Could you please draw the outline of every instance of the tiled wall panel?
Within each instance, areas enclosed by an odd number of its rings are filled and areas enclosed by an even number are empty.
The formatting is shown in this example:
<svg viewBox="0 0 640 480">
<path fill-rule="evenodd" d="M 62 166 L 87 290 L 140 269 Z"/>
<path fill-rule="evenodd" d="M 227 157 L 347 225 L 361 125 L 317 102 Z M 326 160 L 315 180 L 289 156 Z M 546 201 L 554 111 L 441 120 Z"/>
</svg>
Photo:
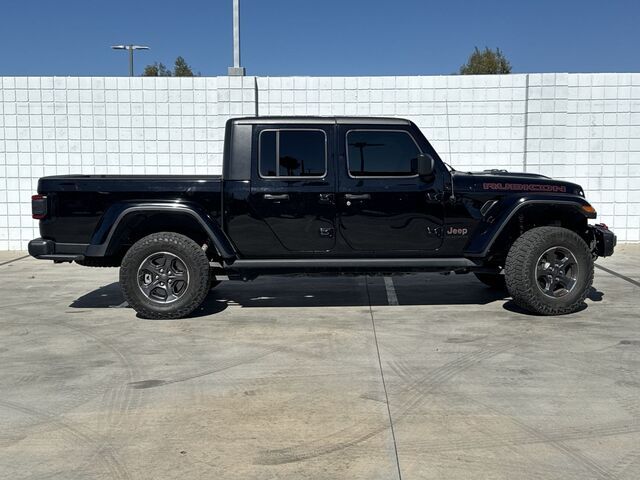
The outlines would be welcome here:
<svg viewBox="0 0 640 480">
<path fill-rule="evenodd" d="M 30 218 L 30 197 L 35 191 L 38 178 L 46 175 L 81 174 L 212 174 L 221 172 L 225 120 L 231 116 L 255 115 L 255 82 L 253 78 L 226 77 L 200 78 L 173 78 L 31 77 L 0 77 L 0 250 L 24 249 L 29 240 L 38 236 L 37 223 Z"/>
<path fill-rule="evenodd" d="M 224 124 L 229 117 L 256 115 L 361 115 L 405 117 L 415 121 L 445 160 L 461 170 L 496 168 L 540 173 L 581 183 L 600 214 L 600 220 L 614 228 L 621 241 L 640 242 L 640 74 L 578 74 L 555 73 L 526 75 L 407 77 L 257 77 L 158 78 L 50 77 L 0 77 L 0 250 L 21 249 L 38 234 L 30 214 L 30 197 L 40 176 L 71 173 L 142 174 L 208 174 L 221 172 Z"/>
</svg>

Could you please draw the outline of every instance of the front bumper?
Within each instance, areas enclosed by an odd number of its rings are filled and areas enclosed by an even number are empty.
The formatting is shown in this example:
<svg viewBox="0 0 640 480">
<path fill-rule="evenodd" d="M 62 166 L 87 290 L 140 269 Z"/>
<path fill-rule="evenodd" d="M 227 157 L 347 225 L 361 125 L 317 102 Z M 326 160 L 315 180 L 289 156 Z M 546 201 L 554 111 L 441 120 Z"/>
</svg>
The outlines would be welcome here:
<svg viewBox="0 0 640 480">
<path fill-rule="evenodd" d="M 603 224 L 597 224 L 589 227 L 592 234 L 592 239 L 591 246 L 593 254 L 599 257 L 605 257 L 610 256 L 614 253 L 614 249 L 617 243 L 617 236 Z"/>
<path fill-rule="evenodd" d="M 70 262 L 83 259 L 87 244 L 58 243 L 47 239 L 38 238 L 29 242 L 28 247 L 28 251 L 30 255 L 38 259 L 52 260 L 56 262 Z"/>
</svg>

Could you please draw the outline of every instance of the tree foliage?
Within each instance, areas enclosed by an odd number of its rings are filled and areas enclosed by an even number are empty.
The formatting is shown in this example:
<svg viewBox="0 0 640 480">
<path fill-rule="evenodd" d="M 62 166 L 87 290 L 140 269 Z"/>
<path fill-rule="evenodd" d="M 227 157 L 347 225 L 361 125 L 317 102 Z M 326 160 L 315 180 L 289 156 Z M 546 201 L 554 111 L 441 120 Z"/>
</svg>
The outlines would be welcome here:
<svg viewBox="0 0 640 480">
<path fill-rule="evenodd" d="M 163 63 L 156 62 L 146 66 L 142 75 L 152 77 L 168 77 L 172 76 L 179 77 L 193 77 L 194 74 L 191 68 L 183 57 L 179 56 L 175 60 L 173 72 L 166 67 Z"/>
<path fill-rule="evenodd" d="M 495 51 L 486 47 L 481 51 L 476 46 L 474 51 L 469 57 L 467 63 L 461 66 L 460 70 L 460 74 L 466 75 L 481 74 L 507 74 L 511 73 L 512 68 L 510 63 L 498 47 Z"/>
<path fill-rule="evenodd" d="M 179 77 L 193 77 L 194 75 L 192 70 L 183 57 L 179 56 L 175 59 L 174 70 L 174 76 Z"/>
<path fill-rule="evenodd" d="M 156 62 L 146 66 L 142 75 L 152 77 L 165 77 L 172 76 L 172 72 L 166 68 L 166 66 L 162 63 Z"/>
</svg>

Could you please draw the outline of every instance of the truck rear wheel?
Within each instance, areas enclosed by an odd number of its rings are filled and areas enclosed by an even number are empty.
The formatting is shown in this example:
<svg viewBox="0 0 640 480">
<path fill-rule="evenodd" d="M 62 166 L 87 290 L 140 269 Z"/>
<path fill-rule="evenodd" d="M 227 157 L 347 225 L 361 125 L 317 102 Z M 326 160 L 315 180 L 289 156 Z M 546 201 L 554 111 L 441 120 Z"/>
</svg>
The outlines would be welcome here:
<svg viewBox="0 0 640 480">
<path fill-rule="evenodd" d="M 210 288 L 209 262 L 206 254 L 198 244 L 186 236 L 170 232 L 163 232 L 150 235 L 141 239 L 132 246 L 123 258 L 120 270 L 120 283 L 125 299 L 142 318 L 161 319 L 182 318 L 190 313 L 202 303 Z"/>
<path fill-rule="evenodd" d="M 523 233 L 511 246 L 506 260 L 505 273 L 507 287 L 516 304 L 525 309 L 543 315 L 557 315 L 575 312 L 581 308 L 592 284 L 594 271 L 592 256 L 584 240 L 573 231 L 558 227 L 538 227 Z"/>
</svg>

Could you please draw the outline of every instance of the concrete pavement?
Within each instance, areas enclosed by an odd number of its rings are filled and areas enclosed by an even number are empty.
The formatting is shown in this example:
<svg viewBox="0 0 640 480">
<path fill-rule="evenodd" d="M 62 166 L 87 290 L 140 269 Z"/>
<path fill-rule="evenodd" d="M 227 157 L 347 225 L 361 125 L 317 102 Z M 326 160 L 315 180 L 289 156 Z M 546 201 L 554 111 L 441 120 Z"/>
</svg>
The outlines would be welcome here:
<svg viewBox="0 0 640 480">
<path fill-rule="evenodd" d="M 169 321 L 141 320 L 125 305 L 117 284 L 117 270 L 53 264 L 15 255 L 0 265 L 5 294 L 0 299 L 0 478 L 120 479 L 260 479 L 265 478 L 356 479 L 481 478 L 504 479 L 640 479 L 640 285 L 640 246 L 624 246 L 610 259 L 599 260 L 593 289 L 583 311 L 563 317 L 536 317 L 521 312 L 501 293 L 492 291 L 470 276 L 424 274 L 394 277 L 262 278 L 250 283 L 222 282 L 193 318 Z"/>
</svg>

